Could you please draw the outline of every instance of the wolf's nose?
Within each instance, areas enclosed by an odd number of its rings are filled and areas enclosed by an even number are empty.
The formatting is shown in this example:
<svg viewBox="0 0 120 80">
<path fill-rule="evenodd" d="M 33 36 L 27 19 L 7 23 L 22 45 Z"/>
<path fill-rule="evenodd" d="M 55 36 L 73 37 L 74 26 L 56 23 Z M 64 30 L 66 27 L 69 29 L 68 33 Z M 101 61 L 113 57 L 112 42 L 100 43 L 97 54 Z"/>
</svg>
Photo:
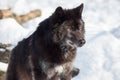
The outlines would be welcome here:
<svg viewBox="0 0 120 80">
<path fill-rule="evenodd" d="M 86 43 L 85 39 L 84 41 L 83 39 L 81 42 L 82 45 Z"/>
<path fill-rule="evenodd" d="M 84 45 L 86 42 L 84 39 L 79 41 L 79 45 L 80 47 Z"/>
</svg>

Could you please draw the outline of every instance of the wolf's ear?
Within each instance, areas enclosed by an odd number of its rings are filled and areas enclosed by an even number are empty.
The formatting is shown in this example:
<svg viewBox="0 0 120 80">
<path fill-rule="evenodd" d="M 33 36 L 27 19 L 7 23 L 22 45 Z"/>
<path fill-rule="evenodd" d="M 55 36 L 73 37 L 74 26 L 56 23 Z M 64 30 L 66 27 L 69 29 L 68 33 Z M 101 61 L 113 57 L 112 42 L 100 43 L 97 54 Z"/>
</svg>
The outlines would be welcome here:
<svg viewBox="0 0 120 80">
<path fill-rule="evenodd" d="M 60 7 L 57 7 L 55 11 L 55 15 L 59 17 L 62 17 L 64 13 L 64 9 L 63 11 L 62 7 L 58 6 Z"/>
<path fill-rule="evenodd" d="M 81 5 L 74 9 L 76 13 L 79 17 L 81 17 L 84 5 L 83 2 Z"/>
</svg>

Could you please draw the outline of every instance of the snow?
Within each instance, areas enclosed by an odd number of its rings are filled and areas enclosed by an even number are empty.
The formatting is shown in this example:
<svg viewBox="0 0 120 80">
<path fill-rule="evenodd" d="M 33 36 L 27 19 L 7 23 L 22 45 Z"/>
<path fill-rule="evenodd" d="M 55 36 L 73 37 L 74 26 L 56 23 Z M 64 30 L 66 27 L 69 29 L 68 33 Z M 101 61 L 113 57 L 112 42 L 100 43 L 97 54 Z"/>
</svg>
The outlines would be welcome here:
<svg viewBox="0 0 120 80">
<path fill-rule="evenodd" d="M 28 36 L 35 30 L 39 22 L 50 16 L 54 11 L 56 7 L 61 6 L 64 8 L 72 8 L 77 6 L 81 4 L 79 3 L 84 3 L 84 5 L 83 18 L 85 22 L 86 34 L 86 39 L 87 43 L 81 48 L 78 48 L 77 55 L 74 65 L 79 68 L 80 68 L 80 74 L 72 80 L 120 80 L 120 16 L 119 18 L 120 12 L 120 7 L 119 9 L 120 0 L 59 0 L 61 1 L 55 0 L 42 0 L 44 1 L 38 0 L 0 0 L 0 9 L 6 9 L 11 8 L 12 11 L 18 15 L 27 13 L 28 12 L 37 8 L 42 10 L 42 16 L 30 21 L 23 24 L 24 25 L 20 25 L 12 18 L 0 20 L 0 42 L 5 43 L 11 43 L 14 45 L 16 45 L 18 41 L 19 41 Z M 0 69 L 3 68 L 4 65 L 0 64 Z"/>
<path fill-rule="evenodd" d="M 81 69 L 81 72 L 79 76 L 80 76 L 80 79 L 84 80 L 88 80 L 90 77 L 90 80 L 120 80 L 120 76 L 119 78 L 120 72 L 120 53 L 119 55 L 120 49 L 119 50 L 120 46 L 120 41 L 115 37 L 109 33 L 105 32 L 103 34 L 99 35 L 100 36 L 93 40 L 92 40 L 85 45 L 82 49 L 78 49 L 78 52 L 76 62 L 75 64 Z M 77 65 L 78 63 L 79 61 L 79 65 Z M 109 40 L 113 39 L 112 40 L 112 41 Z M 86 76 L 87 75 L 89 76 Z"/>
<path fill-rule="evenodd" d="M 6 71 L 7 69 L 8 64 L 0 62 L 0 65 L 3 65 L 1 66 L 0 67 L 0 71 Z"/>
<path fill-rule="evenodd" d="M 18 41 L 24 39 L 21 37 L 25 37 L 28 33 L 29 32 L 20 25 L 13 19 L 11 18 L 7 18 L 9 19 L 4 19 L 0 20 L 0 42 L 4 43 L 8 43 L 17 44 Z"/>
</svg>

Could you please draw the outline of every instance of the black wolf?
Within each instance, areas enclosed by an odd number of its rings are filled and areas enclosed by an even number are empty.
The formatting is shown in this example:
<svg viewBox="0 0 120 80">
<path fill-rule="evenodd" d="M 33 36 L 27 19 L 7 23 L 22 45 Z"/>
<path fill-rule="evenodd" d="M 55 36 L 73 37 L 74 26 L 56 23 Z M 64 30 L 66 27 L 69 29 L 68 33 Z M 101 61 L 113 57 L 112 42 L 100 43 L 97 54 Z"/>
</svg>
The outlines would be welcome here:
<svg viewBox="0 0 120 80">
<path fill-rule="evenodd" d="M 71 80 L 71 78 L 75 76 L 79 73 L 79 69 L 72 66 L 73 62 L 76 55 L 76 51 L 77 47 L 82 47 L 85 43 L 84 34 L 85 32 L 84 27 L 84 23 L 82 19 L 83 4 L 81 4 L 81 5 L 73 9 L 62 9 L 62 7 L 58 7 L 52 15 L 48 18 L 39 24 L 39 25 L 36 31 L 29 37 L 25 39 L 18 43 L 18 44 L 12 51 L 8 68 L 7 73 L 7 80 Z"/>
</svg>

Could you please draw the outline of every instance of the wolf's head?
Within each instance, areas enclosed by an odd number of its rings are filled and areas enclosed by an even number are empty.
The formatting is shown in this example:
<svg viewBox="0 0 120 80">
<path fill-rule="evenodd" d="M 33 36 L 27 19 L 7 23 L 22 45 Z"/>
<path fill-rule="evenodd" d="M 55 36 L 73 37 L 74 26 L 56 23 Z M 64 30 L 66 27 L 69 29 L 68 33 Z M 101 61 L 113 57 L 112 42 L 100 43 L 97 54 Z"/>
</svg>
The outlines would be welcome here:
<svg viewBox="0 0 120 80">
<path fill-rule="evenodd" d="M 37 31 L 40 36 L 42 36 L 43 43 L 45 43 L 47 48 L 50 48 L 51 51 L 51 48 L 55 48 L 56 49 L 60 48 L 62 50 L 60 51 L 67 52 L 72 50 L 76 50 L 77 47 L 82 47 L 85 43 L 84 34 L 85 32 L 84 27 L 84 23 L 82 19 L 83 4 L 81 4 L 81 5 L 75 8 L 71 9 L 64 9 L 61 7 L 56 8 L 55 12 L 46 20 L 41 23 L 40 26 Z"/>
<path fill-rule="evenodd" d="M 52 22 L 51 27 L 53 36 L 52 36 L 54 43 L 56 43 L 60 45 L 61 49 L 64 49 L 62 50 L 66 51 L 70 49 L 76 49 L 76 47 L 82 47 L 85 43 L 84 34 L 85 32 L 84 27 L 84 23 L 82 19 L 83 4 L 82 4 L 76 8 L 72 9 L 62 9 L 62 7 L 58 7 L 55 11 L 53 15 L 51 17 L 51 24 Z"/>
</svg>

